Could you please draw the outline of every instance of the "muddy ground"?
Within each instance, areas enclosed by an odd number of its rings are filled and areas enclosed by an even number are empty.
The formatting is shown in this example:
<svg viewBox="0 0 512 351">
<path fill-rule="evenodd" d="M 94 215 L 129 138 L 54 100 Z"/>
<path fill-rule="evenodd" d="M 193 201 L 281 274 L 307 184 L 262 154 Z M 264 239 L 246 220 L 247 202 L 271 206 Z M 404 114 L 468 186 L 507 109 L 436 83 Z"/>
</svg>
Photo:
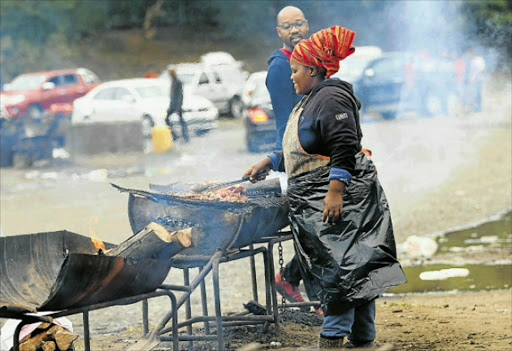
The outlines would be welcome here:
<svg viewBox="0 0 512 351">
<path fill-rule="evenodd" d="M 457 227 L 470 225 L 512 208 L 511 190 L 511 87 L 508 81 L 487 91 L 484 101 L 484 112 L 477 114 L 462 112 L 456 115 L 422 119 L 413 117 L 393 121 L 369 120 L 363 124 L 364 146 L 370 148 L 391 207 L 397 241 L 402 242 L 411 235 L 429 236 Z M 1 228 L 3 236 L 65 229 L 85 235 L 94 235 L 107 242 L 118 243 L 131 235 L 127 212 L 127 196 L 116 191 L 110 186 L 111 182 L 130 188 L 147 189 L 148 183 L 165 184 L 175 181 L 200 182 L 206 180 L 229 180 L 238 178 L 245 169 L 266 155 L 246 153 L 241 121 L 223 120 L 217 130 L 194 139 L 188 144 L 177 143 L 170 152 L 162 154 L 131 153 L 88 157 L 76 156 L 71 163 L 42 164 L 29 170 L 1 169 Z M 511 350 L 511 290 L 495 291 L 465 292 L 387 297 L 379 298 L 377 312 L 378 344 L 392 343 L 400 350 Z M 124 350 L 141 336 L 141 303 L 126 306 L 117 306 L 90 312 L 92 350 Z M 272 340 L 276 349 L 315 349 L 319 328 L 317 315 L 299 317 L 307 323 L 284 322 L 280 338 L 253 330 L 237 330 L 229 341 L 229 349 L 236 349 L 255 340 L 270 349 Z M 243 304 L 252 299 L 248 266 L 248 261 L 220 265 L 222 312 L 244 312 Z M 470 257 L 454 254 L 442 259 L 454 262 L 469 259 L 487 263 L 506 260 L 510 265 L 510 247 L 499 250 L 489 250 Z M 170 308 L 165 298 L 156 298 L 149 302 L 149 318 L 152 325 L 157 324 Z M 76 350 L 84 348 L 81 314 L 69 317 L 80 336 Z M 165 283 L 182 283 L 182 272 L 172 268 Z M 192 295 L 193 313 L 200 313 L 198 293 Z M 285 261 L 292 257 L 293 249 L 288 241 L 284 246 Z M 257 264 L 259 282 L 263 281 L 262 265 L 258 257 Z M 259 284 L 260 301 L 264 295 L 263 287 Z M 160 349 L 170 349 L 170 344 L 162 343 Z M 210 292 L 209 311 L 214 310 Z M 411 263 L 410 259 L 402 255 L 401 260 Z M 211 279 L 207 278 L 207 287 L 211 288 Z M 214 342 L 203 347 L 216 347 Z"/>
</svg>

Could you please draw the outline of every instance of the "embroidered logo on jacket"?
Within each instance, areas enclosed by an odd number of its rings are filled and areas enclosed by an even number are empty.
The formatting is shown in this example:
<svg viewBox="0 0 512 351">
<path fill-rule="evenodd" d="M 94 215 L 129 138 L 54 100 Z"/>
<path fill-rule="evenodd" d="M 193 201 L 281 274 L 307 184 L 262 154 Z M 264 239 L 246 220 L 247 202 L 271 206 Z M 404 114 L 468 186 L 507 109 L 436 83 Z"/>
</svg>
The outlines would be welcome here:
<svg viewBox="0 0 512 351">
<path fill-rule="evenodd" d="M 336 120 L 340 121 L 348 118 L 348 114 L 346 113 L 342 113 L 340 114 L 336 114 L 335 116 Z"/>
</svg>

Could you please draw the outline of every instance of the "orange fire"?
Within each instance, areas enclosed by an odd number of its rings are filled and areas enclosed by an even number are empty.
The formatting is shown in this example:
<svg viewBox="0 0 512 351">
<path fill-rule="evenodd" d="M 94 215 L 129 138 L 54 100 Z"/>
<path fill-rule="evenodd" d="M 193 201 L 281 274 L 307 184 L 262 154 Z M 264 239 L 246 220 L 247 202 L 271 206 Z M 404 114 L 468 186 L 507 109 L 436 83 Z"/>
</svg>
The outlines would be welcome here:
<svg viewBox="0 0 512 351">
<path fill-rule="evenodd" d="M 95 238 L 91 238 L 91 240 L 95 248 L 98 250 L 100 249 L 104 251 L 106 250 L 105 247 L 104 243 L 99 239 Z"/>
<path fill-rule="evenodd" d="M 103 241 L 97 238 L 97 236 L 92 226 L 98 223 L 98 218 L 96 217 L 91 217 L 90 221 L 89 222 L 89 231 L 91 236 L 91 240 L 96 250 L 100 249 L 104 251 L 106 250 Z"/>
</svg>

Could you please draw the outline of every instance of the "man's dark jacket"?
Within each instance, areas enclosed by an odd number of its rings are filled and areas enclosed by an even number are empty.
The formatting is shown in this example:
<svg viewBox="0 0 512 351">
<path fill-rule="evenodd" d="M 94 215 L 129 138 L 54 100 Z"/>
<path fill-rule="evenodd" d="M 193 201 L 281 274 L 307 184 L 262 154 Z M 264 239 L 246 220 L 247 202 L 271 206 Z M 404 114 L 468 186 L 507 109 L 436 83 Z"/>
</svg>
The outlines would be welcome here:
<svg viewBox="0 0 512 351">
<path fill-rule="evenodd" d="M 183 85 L 181 81 L 177 78 L 173 78 L 172 80 L 171 91 L 171 100 L 170 104 L 169 113 L 177 112 L 179 113 L 180 112 L 182 108 L 183 98 Z"/>
<path fill-rule="evenodd" d="M 279 49 L 273 53 L 268 61 L 269 66 L 266 81 L 266 85 L 271 97 L 271 100 L 275 117 L 277 131 L 276 150 L 282 150 L 282 139 L 289 116 L 294 106 L 299 102 L 303 95 L 296 94 L 291 78 L 290 59 Z"/>
</svg>

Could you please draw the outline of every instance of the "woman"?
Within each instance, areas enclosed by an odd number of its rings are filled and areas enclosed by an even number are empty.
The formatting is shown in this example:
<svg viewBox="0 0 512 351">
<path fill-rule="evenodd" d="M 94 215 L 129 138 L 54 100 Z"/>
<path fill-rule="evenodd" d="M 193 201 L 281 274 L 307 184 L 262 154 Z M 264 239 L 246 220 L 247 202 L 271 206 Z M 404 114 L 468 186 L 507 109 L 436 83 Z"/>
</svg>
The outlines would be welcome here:
<svg viewBox="0 0 512 351">
<path fill-rule="evenodd" d="M 352 85 L 339 79 L 327 79 L 339 69 L 339 62 L 354 52 L 355 48 L 351 46 L 355 32 L 336 25 L 313 34 L 310 39 L 303 40 L 295 47 L 291 58 L 292 80 L 297 93 L 305 95 L 291 113 L 283 139 L 283 151 L 275 152 L 253 166 L 243 174 L 251 176 L 251 181 L 255 182 L 265 177 L 254 178 L 256 174 L 271 170 L 285 170 L 288 177 L 289 216 L 296 250 L 304 267 L 312 276 L 321 288 L 320 297 L 325 316 L 320 338 L 320 348 L 341 348 L 345 336 L 348 340 L 344 347 L 349 348 L 374 347 L 375 334 L 375 298 L 388 289 L 407 281 L 396 258 L 396 252 L 390 215 L 386 198 L 376 176 L 375 168 L 367 154 L 361 150 L 361 131 L 358 112 L 360 104 L 353 94 Z"/>
</svg>

